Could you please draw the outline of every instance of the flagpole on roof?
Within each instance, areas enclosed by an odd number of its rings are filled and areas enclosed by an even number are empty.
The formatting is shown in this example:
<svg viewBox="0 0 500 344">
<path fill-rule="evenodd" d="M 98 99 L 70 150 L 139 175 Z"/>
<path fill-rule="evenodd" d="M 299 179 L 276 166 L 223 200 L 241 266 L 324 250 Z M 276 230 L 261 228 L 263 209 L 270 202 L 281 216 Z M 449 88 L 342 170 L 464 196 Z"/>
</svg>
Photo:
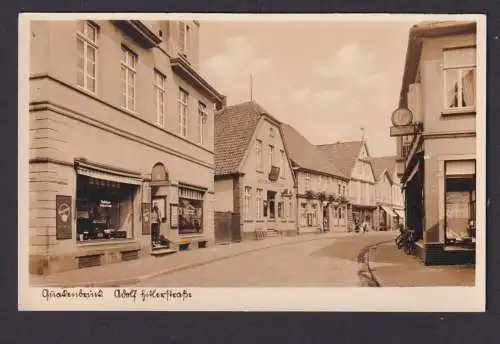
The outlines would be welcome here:
<svg viewBox="0 0 500 344">
<path fill-rule="evenodd" d="M 253 101 L 253 76 L 254 75 L 250 74 L 250 100 Z"/>
</svg>

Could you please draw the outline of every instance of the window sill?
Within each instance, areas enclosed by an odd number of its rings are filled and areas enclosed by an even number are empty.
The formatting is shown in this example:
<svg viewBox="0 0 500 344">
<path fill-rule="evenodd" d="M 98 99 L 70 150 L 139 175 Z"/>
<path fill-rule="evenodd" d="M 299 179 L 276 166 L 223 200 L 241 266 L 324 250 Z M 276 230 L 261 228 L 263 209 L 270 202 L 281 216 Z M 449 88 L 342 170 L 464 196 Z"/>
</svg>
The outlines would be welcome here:
<svg viewBox="0 0 500 344">
<path fill-rule="evenodd" d="M 255 221 L 251 220 L 244 220 L 245 223 L 252 223 Z"/>
<path fill-rule="evenodd" d="M 441 114 L 443 117 L 454 116 L 459 116 L 466 115 L 475 116 L 476 114 L 476 109 L 474 108 L 459 108 L 455 109 L 448 109 L 442 110 Z"/>
<path fill-rule="evenodd" d="M 264 174 L 264 171 L 260 170 L 257 169 L 256 172 L 262 174 Z"/>
<path fill-rule="evenodd" d="M 135 242 L 135 240 L 131 238 L 127 238 L 125 239 L 96 239 L 84 241 L 77 241 L 76 243 L 78 247 L 88 247 L 104 245 L 120 244 L 133 243 Z"/>
<path fill-rule="evenodd" d="M 188 238 L 198 238 L 203 236 L 205 234 L 202 232 L 198 232 L 200 233 L 179 233 L 179 237 L 182 237 L 183 239 Z"/>
<path fill-rule="evenodd" d="M 264 220 L 257 220 L 254 222 L 260 223 L 264 223 Z"/>
</svg>

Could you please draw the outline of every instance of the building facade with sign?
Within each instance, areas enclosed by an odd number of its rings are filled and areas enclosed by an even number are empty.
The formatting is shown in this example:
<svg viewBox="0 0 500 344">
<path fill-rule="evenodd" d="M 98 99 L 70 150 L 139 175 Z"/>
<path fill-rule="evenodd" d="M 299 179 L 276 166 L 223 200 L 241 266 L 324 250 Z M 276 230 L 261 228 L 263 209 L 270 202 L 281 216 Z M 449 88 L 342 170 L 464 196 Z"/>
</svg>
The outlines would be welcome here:
<svg viewBox="0 0 500 344">
<path fill-rule="evenodd" d="M 296 235 L 296 219 L 295 180 L 284 141 L 280 122 L 254 101 L 250 101 L 227 107 L 215 115 L 215 143 L 216 241 L 233 241 L 250 240 L 272 235 Z"/>
<path fill-rule="evenodd" d="M 349 178 L 348 190 L 347 223 L 348 230 L 353 230 L 366 221 L 368 225 L 368 230 L 373 230 L 375 226 L 374 212 L 377 207 L 375 199 L 375 177 L 371 159 L 365 139 L 359 141 L 345 142 L 339 142 L 332 144 L 326 144 L 317 146 L 326 154 L 331 163 L 339 168 L 341 172 Z"/>
<path fill-rule="evenodd" d="M 297 208 L 297 225 L 299 234 L 323 231 L 347 231 L 347 206 L 348 184 L 349 178 L 342 173 L 326 156 L 320 149 L 311 143 L 293 127 L 287 124 L 281 124 L 287 149 L 293 168 L 297 184 L 296 204 Z"/>
<path fill-rule="evenodd" d="M 31 21 L 30 90 L 29 203 L 30 271 L 36 274 L 48 274 L 65 270 L 138 258 L 152 253 L 152 242 L 167 238 L 174 247 L 180 242 L 189 247 L 213 243 L 214 239 L 214 137 L 213 132 L 214 106 L 223 104 L 224 98 L 198 74 L 198 49 L 199 23 L 195 21 L 176 22 L 172 21 L 145 22 L 136 20 L 124 21 Z"/>
<path fill-rule="evenodd" d="M 413 26 L 410 30 L 399 108 L 410 110 L 411 124 L 394 115 L 391 135 L 396 136 L 398 151 L 398 170 L 405 193 L 406 211 L 406 225 L 416 233 L 418 255 L 425 264 L 450 264 L 475 262 L 475 225 L 468 228 L 470 220 L 475 222 L 476 214 L 476 108 L 477 101 L 476 88 L 476 24 L 472 22 L 426 22 Z"/>
<path fill-rule="evenodd" d="M 378 230 L 395 230 L 400 224 L 404 224 L 404 198 L 399 178 L 396 172 L 396 156 L 387 156 L 385 157 L 376 157 L 372 158 L 372 164 L 376 178 L 375 191 L 375 200 L 377 204 L 377 208 L 375 212 L 375 228 Z"/>
</svg>

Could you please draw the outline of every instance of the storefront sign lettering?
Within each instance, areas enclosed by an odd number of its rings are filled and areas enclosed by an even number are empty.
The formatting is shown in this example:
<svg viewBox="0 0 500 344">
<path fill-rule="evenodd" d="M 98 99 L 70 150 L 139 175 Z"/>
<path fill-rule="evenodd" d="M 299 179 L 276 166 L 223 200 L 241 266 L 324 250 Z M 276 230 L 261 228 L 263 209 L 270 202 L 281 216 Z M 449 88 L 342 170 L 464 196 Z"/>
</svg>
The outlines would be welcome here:
<svg viewBox="0 0 500 344">
<path fill-rule="evenodd" d="M 56 195 L 56 238 L 59 240 L 68 239 L 72 239 L 72 200 L 71 196 Z"/>
</svg>

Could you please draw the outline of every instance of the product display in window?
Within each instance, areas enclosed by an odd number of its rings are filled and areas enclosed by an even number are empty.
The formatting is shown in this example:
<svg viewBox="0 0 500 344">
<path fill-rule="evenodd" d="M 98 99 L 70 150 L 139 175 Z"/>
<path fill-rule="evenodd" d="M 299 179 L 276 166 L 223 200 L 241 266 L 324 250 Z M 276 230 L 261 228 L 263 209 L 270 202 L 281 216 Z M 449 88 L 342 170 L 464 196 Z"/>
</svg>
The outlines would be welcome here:
<svg viewBox="0 0 500 344">
<path fill-rule="evenodd" d="M 77 241 L 122 239 L 133 237 L 133 203 L 132 201 L 134 186 L 130 185 L 91 178 L 84 176 L 78 176 L 77 185 L 77 198 L 76 202 L 77 214 Z"/>
</svg>

